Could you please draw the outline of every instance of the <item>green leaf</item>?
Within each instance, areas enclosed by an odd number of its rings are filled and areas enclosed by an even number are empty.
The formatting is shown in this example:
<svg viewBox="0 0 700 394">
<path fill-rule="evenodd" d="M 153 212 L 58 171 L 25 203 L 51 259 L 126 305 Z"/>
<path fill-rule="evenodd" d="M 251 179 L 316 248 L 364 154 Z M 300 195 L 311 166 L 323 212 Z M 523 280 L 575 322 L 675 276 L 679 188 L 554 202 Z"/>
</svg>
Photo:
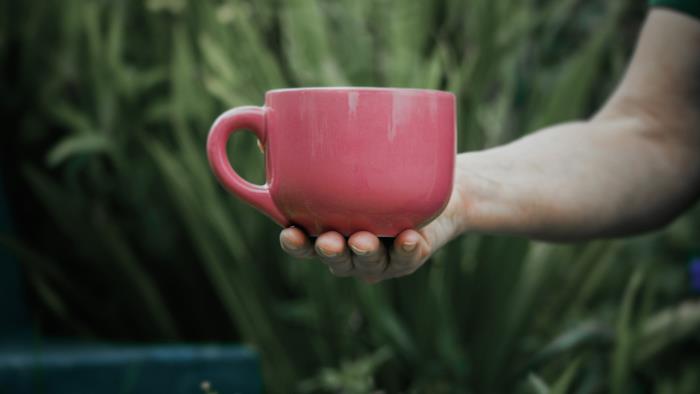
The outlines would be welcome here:
<svg viewBox="0 0 700 394">
<path fill-rule="evenodd" d="M 566 394 L 570 392 L 569 388 L 581 364 L 581 358 L 578 358 L 568 366 L 564 372 L 555 383 L 552 389 L 550 394 Z"/>
<path fill-rule="evenodd" d="M 690 300 L 684 302 L 679 305 L 667 308 L 660 311 L 653 315 L 643 322 L 639 335 L 635 339 L 635 361 L 635 365 L 640 365 L 650 360 L 671 346 L 683 340 L 696 336 L 700 329 L 700 301 L 694 300 Z"/>
<path fill-rule="evenodd" d="M 334 33 L 327 27 L 327 23 L 318 0 L 292 0 L 284 2 L 281 11 L 281 25 L 284 33 L 286 54 L 289 60 L 291 69 L 301 84 L 326 86 L 331 85 L 347 85 L 347 81 L 342 70 L 337 63 L 330 48 L 329 38 Z"/>
<path fill-rule="evenodd" d="M 536 394 L 550 394 L 551 390 L 544 380 L 535 373 L 530 373 L 528 376 L 528 382 L 532 392 Z"/>
<path fill-rule="evenodd" d="M 112 148 L 111 141 L 103 134 L 92 133 L 90 134 L 77 134 L 66 137 L 53 147 L 49 152 L 47 156 L 47 163 L 51 166 L 55 167 L 74 156 L 79 155 L 87 155 L 110 152 Z"/>
<path fill-rule="evenodd" d="M 531 358 L 524 370 L 530 370 L 547 363 L 551 362 L 575 351 L 582 346 L 591 345 L 597 345 L 611 343 L 613 338 L 611 328 L 599 322 L 590 321 L 579 324 L 557 336 Z"/>
<path fill-rule="evenodd" d="M 632 325 L 632 319 L 633 307 L 636 296 L 643 282 L 644 273 L 643 268 L 638 268 L 632 276 L 625 291 L 616 325 L 615 347 L 613 351 L 612 358 L 610 386 L 612 394 L 624 394 L 628 392 L 628 379 L 630 375 L 633 364 L 631 362 L 634 351 L 633 347 L 635 335 L 634 329 Z"/>
</svg>

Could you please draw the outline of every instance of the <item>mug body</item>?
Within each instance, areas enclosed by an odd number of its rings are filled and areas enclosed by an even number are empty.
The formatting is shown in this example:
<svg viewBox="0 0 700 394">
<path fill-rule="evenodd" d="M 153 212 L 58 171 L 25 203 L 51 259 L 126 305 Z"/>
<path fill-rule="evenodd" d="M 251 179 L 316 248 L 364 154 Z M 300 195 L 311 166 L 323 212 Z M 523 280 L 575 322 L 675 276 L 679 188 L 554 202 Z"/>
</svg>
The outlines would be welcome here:
<svg viewBox="0 0 700 394">
<path fill-rule="evenodd" d="M 446 205 L 452 192 L 456 149 L 455 97 L 451 93 L 431 90 L 380 88 L 300 88 L 268 91 L 265 98 L 266 166 L 270 194 L 274 203 L 289 222 L 300 226 L 313 236 L 331 230 L 347 235 L 360 230 L 370 231 L 380 236 L 395 236 L 402 230 L 419 227 L 437 216 Z"/>
</svg>

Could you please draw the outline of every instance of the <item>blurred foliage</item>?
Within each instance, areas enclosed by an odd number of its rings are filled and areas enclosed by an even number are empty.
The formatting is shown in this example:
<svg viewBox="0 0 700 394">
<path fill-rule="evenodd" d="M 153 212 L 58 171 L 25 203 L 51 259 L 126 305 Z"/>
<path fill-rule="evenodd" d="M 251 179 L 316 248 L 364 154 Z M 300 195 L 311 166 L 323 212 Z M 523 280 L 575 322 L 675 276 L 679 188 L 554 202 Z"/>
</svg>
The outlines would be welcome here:
<svg viewBox="0 0 700 394">
<path fill-rule="evenodd" d="M 445 89 L 457 94 L 459 101 L 459 151 L 495 146 L 546 124 L 588 116 L 610 91 L 623 70 L 645 7 L 640 1 L 510 0 L 433 1 L 307 0 L 216 1 L 212 0 L 46 0 L 3 3 L 0 15 L 0 55 L 3 66 L 2 108 L 10 124 L 2 152 L 20 237 L 3 236 L 1 243 L 21 257 L 35 299 L 36 313 L 46 332 L 122 340 L 240 340 L 257 348 L 262 356 L 267 389 L 271 392 L 320 392 L 501 393 L 695 393 L 700 384 L 698 348 L 700 305 L 689 292 L 684 266 L 700 235 L 691 213 L 662 233 L 625 241 L 603 241 L 574 245 L 551 245 L 510 238 L 467 235 L 449 244 L 415 275 L 374 286 L 332 277 L 319 263 L 292 261 L 279 250 L 276 225 L 224 192 L 216 183 L 205 160 L 204 140 L 214 116 L 232 106 L 261 103 L 266 89 L 293 86 L 369 85 Z M 232 162 L 250 180 L 263 181 L 262 159 L 251 135 L 236 136 Z"/>
</svg>

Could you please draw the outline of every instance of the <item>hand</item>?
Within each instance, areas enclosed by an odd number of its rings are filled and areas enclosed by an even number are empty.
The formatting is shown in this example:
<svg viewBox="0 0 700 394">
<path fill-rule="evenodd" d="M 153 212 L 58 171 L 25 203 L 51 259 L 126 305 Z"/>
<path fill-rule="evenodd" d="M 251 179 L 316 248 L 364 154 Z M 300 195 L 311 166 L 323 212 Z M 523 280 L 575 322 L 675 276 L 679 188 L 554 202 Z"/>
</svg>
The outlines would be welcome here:
<svg viewBox="0 0 700 394">
<path fill-rule="evenodd" d="M 295 227 L 285 228 L 280 235 L 281 248 L 289 254 L 298 258 L 318 258 L 327 265 L 332 274 L 342 277 L 357 277 L 368 283 L 376 283 L 383 280 L 410 274 L 417 270 L 434 252 L 458 234 L 460 228 L 459 221 L 462 199 L 456 187 L 447 206 L 437 218 L 423 228 L 416 230 L 411 229 L 403 231 L 389 243 L 385 244 L 375 235 L 366 231 L 360 231 L 353 234 L 346 240 L 340 233 L 332 231 L 321 234 L 313 245 L 303 231 Z"/>
</svg>

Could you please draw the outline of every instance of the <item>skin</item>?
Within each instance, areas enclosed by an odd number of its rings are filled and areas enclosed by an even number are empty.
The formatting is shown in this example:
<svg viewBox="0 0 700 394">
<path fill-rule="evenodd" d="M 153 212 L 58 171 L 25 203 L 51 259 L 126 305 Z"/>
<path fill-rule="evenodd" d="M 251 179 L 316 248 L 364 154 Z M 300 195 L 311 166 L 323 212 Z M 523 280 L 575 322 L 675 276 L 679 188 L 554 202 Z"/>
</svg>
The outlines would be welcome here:
<svg viewBox="0 0 700 394">
<path fill-rule="evenodd" d="M 404 231 L 386 245 L 372 233 L 360 231 L 346 239 L 337 232 L 324 233 L 313 242 L 298 228 L 285 228 L 280 235 L 281 246 L 290 255 L 300 258 L 318 258 L 334 275 L 357 277 L 369 283 L 407 275 L 418 269 L 435 251 L 455 237 L 465 233 L 507 234 L 549 241 L 571 241 L 632 234 L 660 228 L 689 207 L 700 196 L 700 20 L 665 9 L 652 9 L 644 24 L 637 47 L 622 81 L 604 106 L 590 119 L 552 126 L 500 147 L 482 151 L 459 154 L 457 158 L 455 187 L 449 204 L 440 216 L 423 228 Z"/>
</svg>

